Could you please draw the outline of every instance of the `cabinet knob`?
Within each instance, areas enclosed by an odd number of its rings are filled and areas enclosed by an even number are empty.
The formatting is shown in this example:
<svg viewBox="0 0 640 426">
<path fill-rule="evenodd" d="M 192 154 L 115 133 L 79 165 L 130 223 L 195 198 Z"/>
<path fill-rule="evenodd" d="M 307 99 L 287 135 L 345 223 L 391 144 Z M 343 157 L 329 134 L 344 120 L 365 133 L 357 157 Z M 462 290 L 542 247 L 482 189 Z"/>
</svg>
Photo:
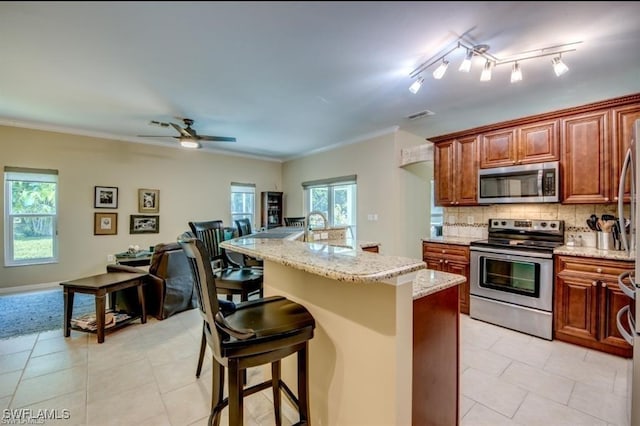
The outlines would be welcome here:
<svg viewBox="0 0 640 426">
<path fill-rule="evenodd" d="M 603 282 L 602 285 L 603 288 L 606 288 L 607 287 L 607 283 Z"/>
<path fill-rule="evenodd" d="M 513 159 L 512 164 L 516 164 L 517 162 L 518 161 L 514 160 Z"/>
<path fill-rule="evenodd" d="M 597 281 L 593 281 L 592 284 L 592 286 L 597 286 L 598 282 Z"/>
<path fill-rule="evenodd" d="M 606 197 L 604 199 L 605 202 L 609 201 L 609 199 L 610 198 Z"/>
<path fill-rule="evenodd" d="M 444 249 L 441 250 L 442 254 L 446 254 L 446 250 Z"/>
<path fill-rule="evenodd" d="M 440 258 L 439 263 L 443 263 L 443 260 L 441 259 Z"/>
<path fill-rule="evenodd" d="M 598 273 L 602 273 L 602 268 L 597 268 L 596 271 Z"/>
</svg>

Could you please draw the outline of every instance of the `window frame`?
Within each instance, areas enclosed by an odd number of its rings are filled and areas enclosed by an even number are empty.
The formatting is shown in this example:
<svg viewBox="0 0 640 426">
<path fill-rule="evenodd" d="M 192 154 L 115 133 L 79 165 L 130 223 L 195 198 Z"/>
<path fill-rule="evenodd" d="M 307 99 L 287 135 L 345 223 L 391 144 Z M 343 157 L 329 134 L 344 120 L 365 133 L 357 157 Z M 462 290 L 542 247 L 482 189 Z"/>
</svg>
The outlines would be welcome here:
<svg viewBox="0 0 640 426">
<path fill-rule="evenodd" d="M 231 226 L 235 229 L 235 221 L 241 218 L 248 217 L 251 223 L 253 229 L 255 229 L 256 205 L 256 185 L 251 183 L 245 183 L 231 182 L 230 187 L 230 210 Z M 251 208 L 252 212 L 233 212 L 233 195 L 237 193 L 241 193 L 246 194 L 250 193 L 253 197 L 253 202 Z M 235 190 L 233 189 L 246 189 L 242 191 Z"/>
<path fill-rule="evenodd" d="M 59 209 L 59 187 L 58 170 L 52 170 L 24 168 L 4 166 L 4 195 L 5 199 L 4 206 L 4 267 L 28 266 L 44 264 L 59 263 L 58 213 Z M 16 260 L 15 233 L 14 223 L 16 218 L 33 218 L 40 217 L 51 219 L 51 256 Z M 54 205 L 54 212 L 50 213 L 13 213 L 12 209 L 13 205 L 12 182 L 32 182 L 51 183 L 55 185 L 53 201 Z"/>
<path fill-rule="evenodd" d="M 312 189 L 323 189 L 327 191 L 327 227 L 336 227 L 347 226 L 351 231 L 352 238 L 355 238 L 357 226 L 357 178 L 355 174 L 348 176 L 338 177 L 305 182 L 302 183 L 304 197 L 304 208 L 305 216 L 311 212 L 312 194 Z M 334 191 L 339 187 L 344 187 L 349 185 L 351 200 L 349 203 L 349 215 L 351 219 L 350 224 L 335 224 L 335 202 Z"/>
</svg>

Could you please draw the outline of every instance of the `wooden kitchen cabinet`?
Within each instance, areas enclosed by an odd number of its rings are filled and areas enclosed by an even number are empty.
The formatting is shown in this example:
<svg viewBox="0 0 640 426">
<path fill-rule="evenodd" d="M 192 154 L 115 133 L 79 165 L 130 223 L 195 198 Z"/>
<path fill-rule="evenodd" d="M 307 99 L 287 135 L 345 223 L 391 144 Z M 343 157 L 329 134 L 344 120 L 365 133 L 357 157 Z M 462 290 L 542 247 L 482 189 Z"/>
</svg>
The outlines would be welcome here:
<svg viewBox="0 0 640 426">
<path fill-rule="evenodd" d="M 613 202 L 611 196 L 611 155 L 609 130 L 610 110 L 602 110 L 561 119 L 561 152 L 563 198 L 563 204 L 598 203 L 608 203 Z"/>
<path fill-rule="evenodd" d="M 434 168 L 435 192 L 434 203 L 439 206 L 446 206 L 477 205 L 478 154 L 477 149 L 478 145 L 476 136 L 472 136 L 438 143 L 434 145 Z"/>
<path fill-rule="evenodd" d="M 612 111 L 612 165 L 611 169 L 613 174 L 611 178 L 613 183 L 611 196 L 615 203 L 618 201 L 618 184 L 626 152 L 630 145 L 631 139 L 633 135 L 633 126 L 635 121 L 640 118 L 640 105 L 636 104 L 623 107 L 614 108 Z M 630 181 L 628 175 L 625 183 L 624 202 L 630 202 Z"/>
<path fill-rule="evenodd" d="M 554 338 L 560 340 L 624 357 L 632 357 L 632 348 L 618 332 L 616 322 L 617 312 L 628 303 L 628 297 L 619 289 L 617 281 L 619 274 L 634 268 L 635 262 L 629 262 L 570 256 L 556 256 L 556 270 L 554 320 Z"/>
<path fill-rule="evenodd" d="M 466 282 L 459 286 L 459 297 L 460 313 L 469 314 L 470 292 L 470 252 L 468 246 L 444 243 L 423 242 L 423 260 L 427 265 L 427 269 L 429 269 L 466 276 Z"/>
<path fill-rule="evenodd" d="M 559 153 L 558 120 L 551 120 L 524 125 L 509 129 L 495 131 L 483 134 L 480 143 L 480 168 L 490 168 L 546 162 L 559 160 Z"/>
</svg>

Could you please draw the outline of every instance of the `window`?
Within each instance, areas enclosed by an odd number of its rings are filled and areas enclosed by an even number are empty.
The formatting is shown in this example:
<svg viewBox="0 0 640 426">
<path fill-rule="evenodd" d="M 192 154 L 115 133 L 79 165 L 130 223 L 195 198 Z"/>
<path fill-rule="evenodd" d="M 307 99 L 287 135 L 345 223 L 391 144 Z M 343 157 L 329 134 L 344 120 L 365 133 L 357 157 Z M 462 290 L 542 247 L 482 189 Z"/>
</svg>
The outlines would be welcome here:
<svg viewBox="0 0 640 426">
<path fill-rule="evenodd" d="M 443 219 L 444 212 L 443 208 L 435 205 L 435 200 L 434 181 L 432 178 L 431 183 L 431 199 L 430 214 L 431 236 L 434 237 L 438 236 L 442 236 L 443 223 L 444 217 Z"/>
<path fill-rule="evenodd" d="M 29 265 L 47 263 L 55 263 L 58 259 L 57 246 L 57 193 L 58 173 L 54 170 L 45 170 L 4 167 L 5 185 L 5 266 Z"/>
<path fill-rule="evenodd" d="M 233 183 L 232 181 L 231 186 L 231 201 L 230 205 L 231 217 L 231 223 L 234 228 L 235 226 L 235 221 L 244 218 L 249 219 L 252 225 L 252 229 L 256 227 L 254 225 L 255 203 L 255 184 Z"/>
<path fill-rule="evenodd" d="M 306 182 L 302 184 L 305 194 L 305 210 L 307 213 L 315 211 L 323 213 L 326 217 L 328 222 L 326 226 L 346 226 L 350 227 L 352 235 L 355 239 L 356 223 L 356 192 L 357 194 L 356 175 Z M 323 225 L 321 218 L 311 217 L 308 225 L 312 227 Z"/>
</svg>

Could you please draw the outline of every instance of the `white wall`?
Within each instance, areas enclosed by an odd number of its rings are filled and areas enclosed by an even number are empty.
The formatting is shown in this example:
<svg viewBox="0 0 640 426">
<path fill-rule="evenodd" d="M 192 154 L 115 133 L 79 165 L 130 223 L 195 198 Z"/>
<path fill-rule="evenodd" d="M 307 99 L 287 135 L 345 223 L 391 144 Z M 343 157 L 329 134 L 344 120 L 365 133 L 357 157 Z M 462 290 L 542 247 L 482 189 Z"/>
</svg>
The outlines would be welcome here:
<svg viewBox="0 0 640 426">
<path fill-rule="evenodd" d="M 188 229 L 188 221 L 221 219 L 230 226 L 229 186 L 231 182 L 255 183 L 257 195 L 262 191 L 282 190 L 280 163 L 204 152 L 200 150 L 192 151 L 42 131 L 0 126 L 0 167 L 9 166 L 59 170 L 59 263 L 33 266 L 5 267 L 0 268 L 0 289 L 35 284 L 57 282 L 104 272 L 108 254 L 125 251 L 130 244 L 148 247 L 157 243 L 175 241 L 177 236 Z M 138 213 L 138 188 L 160 189 L 160 234 L 129 234 L 129 215 Z M 113 236 L 93 236 L 94 212 L 118 212 L 118 234 Z M 95 186 L 114 186 L 119 188 L 118 209 L 95 209 L 93 195 Z M 4 246 L 0 245 L 0 258 L 4 264 Z M 0 201 L 4 206 L 4 191 L 1 192 Z M 255 221 L 259 221 L 259 205 Z M 3 221 L 0 230 L 4 234 Z"/>
<path fill-rule="evenodd" d="M 303 212 L 303 194 L 301 183 L 305 181 L 356 174 L 358 187 L 357 194 L 357 212 L 358 240 L 380 242 L 382 254 L 421 258 L 421 249 L 420 238 L 428 234 L 429 222 L 429 179 L 428 174 L 433 172 L 419 167 L 399 168 L 400 149 L 407 146 L 425 143 L 425 140 L 405 131 L 395 131 L 331 150 L 288 161 L 283 164 L 282 173 L 285 196 L 285 216 L 301 216 Z M 378 214 L 378 221 L 368 221 L 368 214 Z"/>
</svg>

